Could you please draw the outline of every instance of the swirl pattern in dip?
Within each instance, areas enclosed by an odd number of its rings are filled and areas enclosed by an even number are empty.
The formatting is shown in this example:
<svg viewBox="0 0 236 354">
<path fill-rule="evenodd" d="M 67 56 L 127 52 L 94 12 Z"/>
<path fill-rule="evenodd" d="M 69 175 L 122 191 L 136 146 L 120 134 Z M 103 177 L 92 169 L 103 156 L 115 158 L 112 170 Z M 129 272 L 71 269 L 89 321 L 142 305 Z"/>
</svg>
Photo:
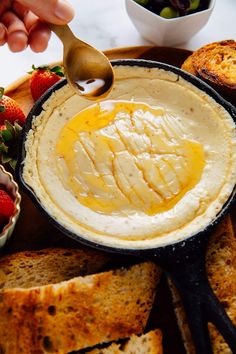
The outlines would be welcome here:
<svg viewBox="0 0 236 354">
<path fill-rule="evenodd" d="M 74 95 L 67 86 L 59 90 L 47 101 L 44 112 L 35 119 L 33 128 L 28 135 L 26 147 L 27 152 L 24 169 L 24 178 L 50 214 L 68 229 L 96 241 L 114 246 L 145 248 L 177 241 L 185 238 L 205 227 L 217 214 L 232 192 L 236 180 L 235 176 L 236 156 L 234 122 L 228 113 L 210 98 L 193 86 L 171 73 L 156 69 L 149 69 L 134 67 L 115 67 L 116 78 L 115 87 L 107 100 L 95 104 Z"/>
</svg>

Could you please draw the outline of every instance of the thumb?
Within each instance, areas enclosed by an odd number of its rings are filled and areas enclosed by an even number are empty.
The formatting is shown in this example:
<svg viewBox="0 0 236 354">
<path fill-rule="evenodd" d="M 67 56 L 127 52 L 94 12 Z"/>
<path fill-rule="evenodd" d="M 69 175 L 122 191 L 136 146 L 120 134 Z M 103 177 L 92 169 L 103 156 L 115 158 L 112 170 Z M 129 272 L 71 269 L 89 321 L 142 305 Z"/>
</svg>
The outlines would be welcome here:
<svg viewBox="0 0 236 354">
<path fill-rule="evenodd" d="M 71 21 L 74 15 L 74 11 L 70 4 L 65 0 L 40 0 L 36 1 L 28 0 L 18 0 L 17 2 L 21 4 L 30 10 L 42 20 L 55 24 L 65 24 Z"/>
</svg>

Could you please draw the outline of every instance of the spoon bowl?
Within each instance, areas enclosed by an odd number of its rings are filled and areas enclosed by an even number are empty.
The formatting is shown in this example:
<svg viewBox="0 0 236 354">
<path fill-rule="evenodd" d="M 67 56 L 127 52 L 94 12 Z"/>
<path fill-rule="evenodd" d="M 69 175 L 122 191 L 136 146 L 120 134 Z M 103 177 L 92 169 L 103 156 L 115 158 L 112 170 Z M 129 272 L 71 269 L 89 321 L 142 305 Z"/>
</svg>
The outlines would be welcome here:
<svg viewBox="0 0 236 354">
<path fill-rule="evenodd" d="M 77 38 L 70 29 L 68 25 L 58 26 L 60 25 L 49 24 L 50 29 L 58 36 L 63 43 L 64 48 L 63 63 L 67 80 L 71 87 L 79 94 L 91 100 L 104 97 L 109 93 L 112 88 L 114 79 L 114 74 L 113 69 L 107 57 L 103 53 Z"/>
</svg>

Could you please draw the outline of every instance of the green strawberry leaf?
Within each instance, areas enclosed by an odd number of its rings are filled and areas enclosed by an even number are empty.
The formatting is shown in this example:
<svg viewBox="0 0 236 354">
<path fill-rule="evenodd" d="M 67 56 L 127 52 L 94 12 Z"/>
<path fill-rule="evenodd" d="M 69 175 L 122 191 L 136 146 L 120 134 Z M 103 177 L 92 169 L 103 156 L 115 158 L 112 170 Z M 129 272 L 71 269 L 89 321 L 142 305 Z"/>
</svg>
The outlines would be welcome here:
<svg viewBox="0 0 236 354">
<path fill-rule="evenodd" d="M 64 72 L 63 74 L 61 66 L 56 66 L 52 68 L 51 69 L 50 71 L 56 74 L 61 77 L 65 76 L 64 75 Z"/>
<path fill-rule="evenodd" d="M 17 121 L 15 121 L 14 124 L 14 129 L 15 127 L 17 131 L 21 131 L 22 130 L 22 126 L 17 123 Z"/>
<path fill-rule="evenodd" d="M 2 87 L 0 87 L 0 100 L 1 100 L 4 93 L 4 88 Z"/>
<path fill-rule="evenodd" d="M 26 73 L 31 74 L 36 70 L 49 70 L 49 66 L 44 65 L 37 67 L 33 64 L 32 66 L 32 70 Z"/>
<path fill-rule="evenodd" d="M 13 159 L 15 160 L 11 160 L 10 159 L 9 164 L 14 171 L 16 166 L 17 160 Z"/>
<path fill-rule="evenodd" d="M 1 133 L 2 138 L 4 142 L 8 142 L 12 140 L 13 139 L 13 135 L 9 130 L 5 129 L 6 130 L 2 130 Z"/>
<path fill-rule="evenodd" d="M 61 72 L 57 72 L 56 75 L 58 75 L 60 77 L 64 77 L 64 74 Z"/>
<path fill-rule="evenodd" d="M 21 135 L 22 127 L 16 122 L 15 121 L 13 126 L 9 121 L 5 120 L 7 121 L 4 122 L 6 129 L 0 131 L 0 163 L 4 164 L 8 164 L 14 170 L 16 165 L 16 161 L 17 153 L 19 139 L 20 133 Z"/>
<path fill-rule="evenodd" d="M 17 140 L 20 135 L 22 130 L 22 128 L 16 121 L 14 124 L 14 131 L 15 137 Z"/>
<path fill-rule="evenodd" d="M 2 87 L 0 87 L 0 100 L 1 100 L 4 93 L 4 88 Z M 5 109 L 4 105 L 0 104 L 0 113 L 5 111 Z"/>
<path fill-rule="evenodd" d="M 0 153 L 2 154 L 3 152 L 3 154 L 8 152 L 8 148 L 3 142 L 1 143 L 0 144 Z"/>
<path fill-rule="evenodd" d="M 52 72 L 57 72 L 61 71 L 61 67 L 59 66 L 55 66 L 52 68 L 51 69 Z"/>
<path fill-rule="evenodd" d="M 14 135 L 14 127 L 10 122 L 6 120 L 5 122 L 4 120 L 4 123 L 6 127 L 7 130 L 13 135 Z"/>
<path fill-rule="evenodd" d="M 2 154 L 1 156 L 1 160 L 3 164 L 5 164 L 10 163 L 11 159 L 12 158 L 6 155 L 7 154 Z"/>
<path fill-rule="evenodd" d="M 35 67 L 35 70 L 50 70 L 50 67 L 46 65 L 41 65 L 43 66 Z"/>
<path fill-rule="evenodd" d="M 52 72 L 56 74 L 61 77 L 64 77 L 64 74 L 62 70 L 61 66 L 55 66 L 52 68 L 48 67 L 50 66 L 44 65 L 37 67 L 33 64 L 32 66 L 32 70 L 28 72 L 28 74 L 32 74 L 35 70 L 47 70 Z"/>
</svg>

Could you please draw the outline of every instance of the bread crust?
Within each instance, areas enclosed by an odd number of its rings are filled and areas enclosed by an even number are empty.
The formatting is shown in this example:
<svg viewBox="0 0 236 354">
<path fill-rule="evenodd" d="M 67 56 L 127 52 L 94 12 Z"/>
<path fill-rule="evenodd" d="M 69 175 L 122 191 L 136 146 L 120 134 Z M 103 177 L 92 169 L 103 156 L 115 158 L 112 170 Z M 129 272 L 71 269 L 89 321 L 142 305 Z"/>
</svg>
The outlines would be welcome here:
<svg viewBox="0 0 236 354">
<path fill-rule="evenodd" d="M 119 344 L 113 343 L 106 348 L 102 349 L 95 349 L 91 351 L 85 352 L 85 354 L 123 354 L 121 353 L 128 354 L 163 354 L 162 339 L 162 334 L 160 330 L 156 329 L 140 336 L 132 335 L 125 343 Z"/>
<path fill-rule="evenodd" d="M 49 248 L 38 251 L 25 251 L 5 256 L 0 259 L 0 289 L 15 287 L 25 288 L 61 282 L 70 279 L 74 277 L 96 273 L 100 271 L 111 259 L 107 254 L 89 249 L 61 248 Z"/>
<path fill-rule="evenodd" d="M 236 41 L 232 40 L 224 40 L 226 41 L 215 42 L 202 47 L 193 53 L 190 57 L 186 59 L 182 66 L 183 69 L 201 77 L 214 83 L 220 86 L 224 86 L 228 87 L 232 89 L 236 89 Z"/>
<path fill-rule="evenodd" d="M 194 52 L 191 56 L 186 59 L 181 68 L 186 71 L 202 79 L 208 83 L 226 99 L 235 105 L 236 99 L 236 40 L 223 40 L 225 41 L 216 42 L 206 45 Z"/>
<path fill-rule="evenodd" d="M 196 54 L 193 57 L 193 65 L 196 70 L 200 76 L 208 80 L 213 82 L 218 85 L 228 87 L 232 89 L 236 89 L 236 62 L 235 64 L 236 56 L 236 42 L 233 40 L 227 40 L 210 44 L 198 50 Z"/>
<path fill-rule="evenodd" d="M 121 269 L 75 278 L 58 283 L 28 288 L 3 288 L 0 292 L 0 352 L 7 354 L 31 354 L 54 353 L 62 354 L 88 347 L 101 343 L 128 337 L 133 334 L 142 333 L 147 321 L 153 303 L 155 292 L 160 276 L 160 271 L 155 264 L 147 262 L 132 266 L 128 269 Z"/>
<path fill-rule="evenodd" d="M 198 75 L 197 71 L 193 65 L 193 54 L 189 56 L 184 62 L 181 67 L 181 69 L 182 69 L 190 73 L 195 76 L 199 76 Z"/>
</svg>

